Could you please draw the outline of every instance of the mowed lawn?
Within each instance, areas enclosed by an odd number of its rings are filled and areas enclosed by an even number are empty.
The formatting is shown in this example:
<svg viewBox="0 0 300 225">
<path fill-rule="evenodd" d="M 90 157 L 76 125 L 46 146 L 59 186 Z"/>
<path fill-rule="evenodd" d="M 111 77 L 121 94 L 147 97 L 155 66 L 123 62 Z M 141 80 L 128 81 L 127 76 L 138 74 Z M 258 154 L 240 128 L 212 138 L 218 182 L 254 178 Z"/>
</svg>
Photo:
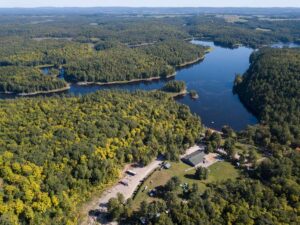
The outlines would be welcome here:
<svg viewBox="0 0 300 225">
<path fill-rule="evenodd" d="M 190 170 L 191 167 L 182 162 L 171 162 L 171 169 L 159 169 L 154 172 L 143 184 L 138 191 L 134 199 L 134 208 L 138 208 L 141 202 L 144 201 L 151 202 L 155 200 L 160 200 L 157 198 L 153 198 L 148 195 L 148 191 L 162 185 L 165 185 L 171 177 L 175 176 L 179 177 L 182 183 L 187 183 L 190 185 L 197 183 L 199 187 L 200 191 L 204 192 L 208 183 L 224 181 L 228 179 L 232 179 L 232 180 L 236 179 L 239 175 L 239 171 L 232 165 L 228 162 L 221 161 L 214 164 L 212 166 L 208 167 L 209 173 L 208 179 L 204 181 L 194 179 L 195 169 Z M 147 188 L 145 191 L 145 186 Z"/>
</svg>

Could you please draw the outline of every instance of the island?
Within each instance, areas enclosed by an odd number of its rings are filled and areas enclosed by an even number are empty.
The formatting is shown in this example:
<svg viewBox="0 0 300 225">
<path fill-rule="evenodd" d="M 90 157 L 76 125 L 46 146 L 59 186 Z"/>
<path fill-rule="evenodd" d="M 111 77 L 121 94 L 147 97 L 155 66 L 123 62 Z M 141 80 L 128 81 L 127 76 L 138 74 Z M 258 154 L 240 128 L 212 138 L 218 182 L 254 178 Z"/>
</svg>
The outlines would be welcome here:
<svg viewBox="0 0 300 225">
<path fill-rule="evenodd" d="M 161 90 L 165 92 L 169 93 L 174 97 L 182 95 L 184 95 L 188 92 L 187 91 L 186 85 L 184 81 L 172 80 L 166 83 Z"/>
<path fill-rule="evenodd" d="M 189 93 L 191 98 L 194 99 L 198 99 L 199 97 L 198 93 L 196 92 L 198 91 L 192 90 L 191 89 Z"/>
</svg>

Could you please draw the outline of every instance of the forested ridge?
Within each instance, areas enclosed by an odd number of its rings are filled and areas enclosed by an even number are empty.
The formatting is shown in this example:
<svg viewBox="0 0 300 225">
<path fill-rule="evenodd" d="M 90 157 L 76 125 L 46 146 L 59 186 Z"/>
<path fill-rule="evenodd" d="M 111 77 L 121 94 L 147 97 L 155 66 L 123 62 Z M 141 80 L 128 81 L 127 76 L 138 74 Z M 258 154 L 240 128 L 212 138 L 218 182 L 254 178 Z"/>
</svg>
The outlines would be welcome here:
<svg viewBox="0 0 300 225">
<path fill-rule="evenodd" d="M 148 93 L 144 92 L 129 93 L 124 91 L 104 91 L 82 97 L 70 97 L 30 98 L 0 101 L 0 175 L 1 179 L 0 188 L 0 220 L 2 224 L 75 224 L 77 218 L 75 212 L 78 203 L 85 200 L 91 191 L 115 180 L 118 176 L 123 163 L 135 162 L 146 164 L 159 154 L 163 154 L 172 159 L 176 159 L 183 150 L 197 141 L 202 130 L 199 118 L 191 114 L 187 106 L 177 104 L 174 100 L 159 92 Z"/>
<path fill-rule="evenodd" d="M 266 145 L 270 142 L 276 142 L 283 144 L 291 145 L 295 147 L 300 146 L 300 96 L 300 49 L 263 49 L 252 54 L 251 59 L 251 65 L 245 76 L 237 76 L 235 89 L 244 103 L 258 115 L 263 125 L 267 125 L 267 128 L 263 129 L 261 140 Z"/>
</svg>

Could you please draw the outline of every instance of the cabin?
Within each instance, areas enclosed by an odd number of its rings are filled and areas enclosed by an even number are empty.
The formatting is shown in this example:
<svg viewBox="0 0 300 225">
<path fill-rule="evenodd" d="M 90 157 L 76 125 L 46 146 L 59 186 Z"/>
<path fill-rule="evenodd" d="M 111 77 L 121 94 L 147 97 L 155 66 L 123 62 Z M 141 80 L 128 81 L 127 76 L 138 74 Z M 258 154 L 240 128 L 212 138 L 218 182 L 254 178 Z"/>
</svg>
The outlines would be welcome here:
<svg viewBox="0 0 300 225">
<path fill-rule="evenodd" d="M 201 163 L 205 163 L 205 157 L 206 155 L 204 151 L 202 150 L 197 150 L 197 151 L 192 153 L 189 155 L 188 155 L 182 159 L 183 162 L 193 167 L 194 167 Z"/>
</svg>

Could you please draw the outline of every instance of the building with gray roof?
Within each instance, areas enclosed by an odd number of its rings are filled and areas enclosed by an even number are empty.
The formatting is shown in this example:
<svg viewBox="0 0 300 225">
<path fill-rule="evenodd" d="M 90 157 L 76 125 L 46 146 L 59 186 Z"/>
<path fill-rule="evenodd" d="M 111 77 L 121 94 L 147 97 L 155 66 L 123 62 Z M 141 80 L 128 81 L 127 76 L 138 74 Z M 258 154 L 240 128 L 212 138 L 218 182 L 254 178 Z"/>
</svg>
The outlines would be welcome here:
<svg viewBox="0 0 300 225">
<path fill-rule="evenodd" d="M 182 159 L 182 161 L 189 165 L 194 167 L 195 166 L 196 166 L 201 163 L 204 163 L 205 161 L 205 155 L 206 155 L 204 151 L 203 150 L 199 150 L 195 152 L 194 152 L 189 155 L 188 155 Z"/>
</svg>

